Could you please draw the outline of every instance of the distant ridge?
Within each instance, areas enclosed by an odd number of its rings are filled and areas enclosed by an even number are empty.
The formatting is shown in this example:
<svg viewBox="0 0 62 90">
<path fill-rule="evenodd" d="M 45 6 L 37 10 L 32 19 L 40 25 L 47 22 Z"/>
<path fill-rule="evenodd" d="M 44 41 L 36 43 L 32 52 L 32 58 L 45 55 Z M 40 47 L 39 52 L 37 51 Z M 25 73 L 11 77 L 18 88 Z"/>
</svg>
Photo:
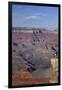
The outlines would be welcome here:
<svg viewBox="0 0 62 90">
<path fill-rule="evenodd" d="M 49 31 L 45 28 L 36 28 L 28 27 L 30 28 L 26 27 L 12 27 L 12 30 L 38 30 Z"/>
<path fill-rule="evenodd" d="M 37 30 L 48 31 L 52 31 L 57 32 L 59 30 L 57 29 L 51 30 L 44 28 L 36 28 L 32 27 L 34 28 L 30 27 L 12 27 L 12 30 Z"/>
<path fill-rule="evenodd" d="M 55 32 L 58 32 L 58 29 L 54 29 Z"/>
</svg>

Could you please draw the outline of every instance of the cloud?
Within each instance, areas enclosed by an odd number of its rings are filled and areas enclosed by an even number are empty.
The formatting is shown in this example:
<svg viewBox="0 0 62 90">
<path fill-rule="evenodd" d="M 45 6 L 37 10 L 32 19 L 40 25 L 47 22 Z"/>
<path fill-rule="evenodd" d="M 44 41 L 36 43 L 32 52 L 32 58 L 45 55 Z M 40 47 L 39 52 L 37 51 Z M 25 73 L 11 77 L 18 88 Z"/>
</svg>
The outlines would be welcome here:
<svg viewBox="0 0 62 90">
<path fill-rule="evenodd" d="M 27 16 L 26 15 L 26 19 L 35 19 L 39 18 L 41 14 L 39 13 L 34 13 L 33 15 Z"/>
<path fill-rule="evenodd" d="M 16 17 L 16 18 L 28 20 L 31 19 L 35 19 L 39 16 L 37 15 L 33 15 L 35 14 L 31 15 L 25 15 L 18 13 L 14 13 L 13 12 L 12 17 Z"/>
<path fill-rule="evenodd" d="M 43 21 L 43 18 L 47 18 L 51 17 L 51 14 L 45 13 L 34 13 L 31 15 L 24 14 L 20 13 L 12 13 L 12 17 L 16 19 L 17 21 L 24 22 L 27 20 L 41 20 L 42 19 Z"/>
<path fill-rule="evenodd" d="M 47 13 L 35 13 L 34 15 L 41 17 L 41 16 L 44 17 L 49 17 L 53 16 L 53 14 Z"/>
<path fill-rule="evenodd" d="M 26 19 L 35 19 L 39 16 L 33 15 L 31 16 L 27 16 Z"/>
<path fill-rule="evenodd" d="M 30 16 L 25 16 L 25 18 L 26 20 L 31 19 L 38 19 L 42 17 L 42 18 L 51 17 L 53 16 L 50 14 L 45 13 L 47 14 L 45 14 L 37 13 L 35 14 L 34 14 Z"/>
</svg>

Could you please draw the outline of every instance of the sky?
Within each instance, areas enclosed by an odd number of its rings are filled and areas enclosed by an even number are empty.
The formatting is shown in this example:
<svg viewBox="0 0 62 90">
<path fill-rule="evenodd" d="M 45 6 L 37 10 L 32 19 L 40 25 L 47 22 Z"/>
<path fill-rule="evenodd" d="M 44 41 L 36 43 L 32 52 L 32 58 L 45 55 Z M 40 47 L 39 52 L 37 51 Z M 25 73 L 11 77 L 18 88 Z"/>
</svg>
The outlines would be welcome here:
<svg viewBox="0 0 62 90">
<path fill-rule="evenodd" d="M 34 28 L 32 27 L 37 28 L 45 28 L 51 30 L 58 29 L 58 7 L 54 7 L 40 6 L 36 6 L 22 5 L 12 5 L 12 27 L 30 27 Z"/>
</svg>

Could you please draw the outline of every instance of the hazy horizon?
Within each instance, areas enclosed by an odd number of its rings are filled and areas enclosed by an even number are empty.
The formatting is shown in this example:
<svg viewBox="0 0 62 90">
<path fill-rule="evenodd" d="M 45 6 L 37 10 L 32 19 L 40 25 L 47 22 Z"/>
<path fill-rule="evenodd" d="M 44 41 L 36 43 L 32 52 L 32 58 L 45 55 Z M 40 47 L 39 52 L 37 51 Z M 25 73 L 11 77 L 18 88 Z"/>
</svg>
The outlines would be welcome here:
<svg viewBox="0 0 62 90">
<path fill-rule="evenodd" d="M 51 29 L 53 30 L 41 27 L 40 28 L 36 27 L 38 28 L 32 27 L 11 27 L 14 28 L 21 28 L 19 29 L 24 28 L 31 29 L 35 28 L 33 29 L 43 29 L 52 31 L 57 30 L 59 29 L 55 28 L 57 29 Z"/>
</svg>

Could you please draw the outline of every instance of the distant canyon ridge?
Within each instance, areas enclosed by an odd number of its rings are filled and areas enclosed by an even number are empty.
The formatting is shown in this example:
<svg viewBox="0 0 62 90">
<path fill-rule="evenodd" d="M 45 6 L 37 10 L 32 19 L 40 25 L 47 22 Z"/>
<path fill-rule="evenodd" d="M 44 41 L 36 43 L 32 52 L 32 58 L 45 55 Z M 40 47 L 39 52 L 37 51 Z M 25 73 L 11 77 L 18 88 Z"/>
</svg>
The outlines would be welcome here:
<svg viewBox="0 0 62 90">
<path fill-rule="evenodd" d="M 28 43 L 29 47 L 31 45 L 35 46 L 36 45 L 42 48 L 49 49 L 56 49 L 54 50 L 58 51 L 58 30 L 57 29 L 53 30 L 49 30 L 42 28 L 25 28 L 27 27 L 22 28 L 18 27 L 20 28 L 16 27 L 13 27 L 12 29 L 13 35 L 12 33 L 13 37 L 12 35 L 14 43 L 16 41 L 19 45 L 22 44 L 23 46 L 27 46 Z"/>
</svg>

